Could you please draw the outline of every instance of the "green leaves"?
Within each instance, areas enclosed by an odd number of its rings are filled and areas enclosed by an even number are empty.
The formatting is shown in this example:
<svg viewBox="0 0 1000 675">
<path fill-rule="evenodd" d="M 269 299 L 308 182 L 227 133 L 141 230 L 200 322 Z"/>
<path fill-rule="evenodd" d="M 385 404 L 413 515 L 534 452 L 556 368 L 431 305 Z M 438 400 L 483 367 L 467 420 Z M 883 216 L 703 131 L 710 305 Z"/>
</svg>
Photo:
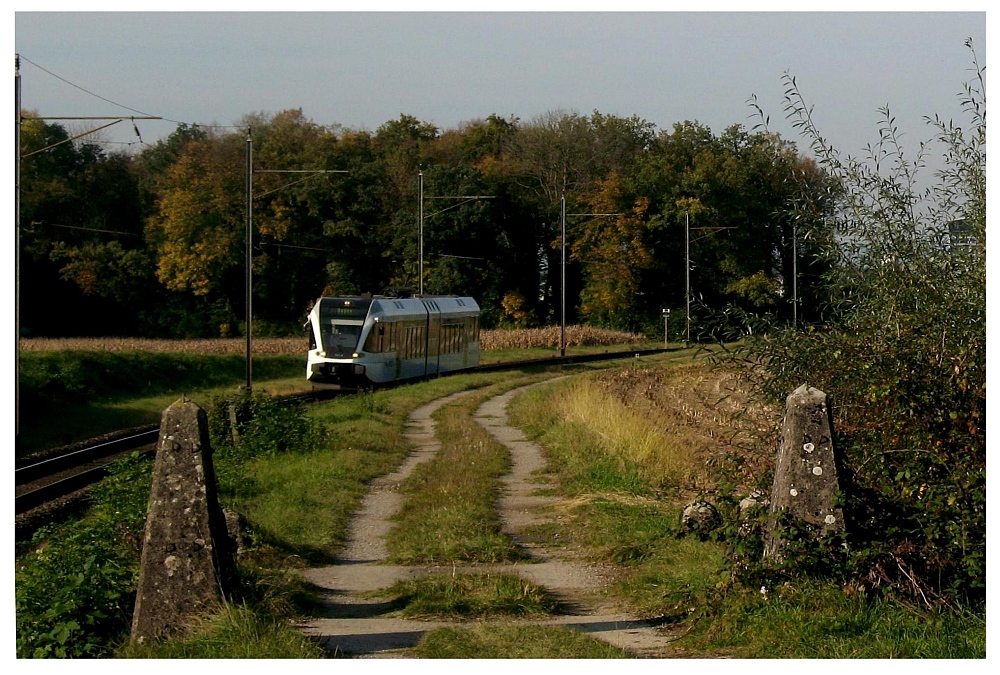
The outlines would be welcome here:
<svg viewBox="0 0 1000 675">
<path fill-rule="evenodd" d="M 830 300 L 827 323 L 807 332 L 775 328 L 752 340 L 741 354 L 744 376 L 756 385 L 759 395 L 777 403 L 803 382 L 825 391 L 833 400 L 835 447 L 842 448 L 847 479 L 849 531 L 854 552 L 854 573 L 924 607 L 981 601 L 985 552 L 985 299 L 985 194 L 980 187 L 985 168 L 985 95 L 972 86 L 965 87 L 972 128 L 967 133 L 935 119 L 936 139 L 921 146 L 912 160 L 906 152 L 893 115 L 884 108 L 877 138 L 864 159 L 842 158 L 817 132 L 793 78 L 787 77 L 786 111 L 811 142 L 826 170 L 839 181 L 837 237 L 824 241 L 824 256 L 833 263 L 823 281 Z M 932 146 L 940 149 L 945 166 L 928 189 L 916 189 L 919 170 Z"/>
</svg>

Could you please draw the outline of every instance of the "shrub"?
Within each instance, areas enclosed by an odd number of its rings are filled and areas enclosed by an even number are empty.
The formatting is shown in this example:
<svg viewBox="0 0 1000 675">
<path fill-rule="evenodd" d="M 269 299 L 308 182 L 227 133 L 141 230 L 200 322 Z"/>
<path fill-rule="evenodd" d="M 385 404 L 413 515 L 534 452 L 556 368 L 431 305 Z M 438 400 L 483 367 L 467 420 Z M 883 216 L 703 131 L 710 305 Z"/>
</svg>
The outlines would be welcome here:
<svg viewBox="0 0 1000 675">
<path fill-rule="evenodd" d="M 889 589 L 926 606 L 985 597 L 986 336 L 985 331 L 985 70 L 976 62 L 977 80 L 964 86 L 963 106 L 971 121 L 968 130 L 936 118 L 930 120 L 945 163 L 932 186 L 918 190 L 918 171 L 924 164 L 928 143 L 912 161 L 904 153 L 891 112 L 883 108 L 879 143 L 869 147 L 866 159 L 842 158 L 819 134 L 793 78 L 787 77 L 786 114 L 811 142 L 825 169 L 839 179 L 842 190 L 836 240 L 825 253 L 834 264 L 825 281 L 829 299 L 826 323 L 799 330 L 775 328 L 755 335 L 733 359 L 761 396 L 777 403 L 804 381 L 831 396 L 837 444 L 844 453 L 846 474 L 842 479 L 855 572 L 869 588 Z"/>
<path fill-rule="evenodd" d="M 248 393 L 244 391 L 228 397 L 214 399 L 208 411 L 211 439 L 214 449 L 222 458 L 247 460 L 259 457 L 267 457 L 286 452 L 308 452 L 318 447 L 324 436 L 323 427 L 307 417 L 304 408 L 294 403 L 277 399 L 266 393 Z"/>
<path fill-rule="evenodd" d="M 126 636 L 130 626 L 138 576 L 142 537 L 150 485 L 149 461 L 136 456 L 116 463 L 111 476 L 95 489 L 92 512 L 84 520 L 40 530 L 32 540 L 32 550 L 16 563 L 17 656 L 23 658 L 69 658 L 110 656 L 115 645 Z"/>
</svg>

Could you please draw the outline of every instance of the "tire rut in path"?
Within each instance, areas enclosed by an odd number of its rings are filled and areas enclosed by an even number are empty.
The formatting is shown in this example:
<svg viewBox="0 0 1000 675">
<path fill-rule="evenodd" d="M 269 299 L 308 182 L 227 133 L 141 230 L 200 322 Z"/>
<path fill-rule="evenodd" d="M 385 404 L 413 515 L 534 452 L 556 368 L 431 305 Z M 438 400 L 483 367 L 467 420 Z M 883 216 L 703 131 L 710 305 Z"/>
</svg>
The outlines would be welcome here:
<svg viewBox="0 0 1000 675">
<path fill-rule="evenodd" d="M 392 525 L 391 518 L 403 503 L 397 488 L 419 464 L 432 458 L 439 449 L 431 416 L 437 409 L 472 392 L 460 392 L 418 408 L 409 415 L 405 437 L 415 448 L 398 470 L 374 481 L 351 525 L 347 544 L 334 565 L 302 571 L 304 579 L 326 591 L 326 616 L 307 621 L 300 627 L 334 651 L 359 658 L 392 658 L 406 655 L 400 651 L 416 645 L 424 633 L 445 626 L 462 626 L 462 621 L 426 621 L 383 616 L 391 611 L 387 602 L 366 597 L 362 594 L 389 586 L 398 580 L 436 574 L 463 572 L 510 572 L 546 588 L 559 602 L 563 614 L 535 620 L 501 619 L 504 623 L 531 623 L 572 627 L 642 656 L 655 656 L 664 649 L 670 638 L 642 620 L 607 605 L 598 598 L 603 582 L 600 568 L 575 559 L 571 552 L 523 537 L 524 527 L 548 522 L 538 511 L 559 499 L 536 494 L 541 485 L 533 481 L 533 474 L 546 466 L 540 448 L 507 422 L 506 406 L 515 395 L 534 385 L 527 385 L 488 400 L 475 412 L 474 419 L 511 452 L 513 470 L 504 477 L 499 509 L 504 531 L 531 557 L 531 562 L 506 565 L 465 564 L 441 566 L 403 566 L 383 564 L 387 557 L 385 538 Z"/>
</svg>

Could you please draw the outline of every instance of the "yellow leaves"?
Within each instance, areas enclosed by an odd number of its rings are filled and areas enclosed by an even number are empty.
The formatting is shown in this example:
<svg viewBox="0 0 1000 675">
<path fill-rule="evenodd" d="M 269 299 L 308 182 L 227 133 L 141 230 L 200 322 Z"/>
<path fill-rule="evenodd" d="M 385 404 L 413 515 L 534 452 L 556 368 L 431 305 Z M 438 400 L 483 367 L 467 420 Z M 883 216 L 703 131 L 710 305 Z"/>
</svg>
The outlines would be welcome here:
<svg viewBox="0 0 1000 675">
<path fill-rule="evenodd" d="M 218 230 L 206 232 L 204 237 L 196 241 L 168 240 L 162 244 L 157 276 L 170 290 L 188 290 L 197 295 L 206 295 L 213 287 L 219 277 L 219 270 L 223 263 L 228 267 L 236 263 L 240 247 L 236 234 Z"/>
<path fill-rule="evenodd" d="M 259 218 L 255 215 L 255 219 L 259 224 L 259 231 L 261 235 L 267 235 L 273 237 L 279 241 L 286 239 L 293 225 L 293 218 L 295 210 L 282 202 L 276 200 L 268 207 L 268 212 Z"/>
<path fill-rule="evenodd" d="M 686 212 L 692 217 L 694 217 L 700 214 L 710 212 L 710 208 L 704 205 L 699 198 L 684 197 L 677 200 L 676 205 L 679 211 Z"/>
<path fill-rule="evenodd" d="M 98 285 L 98 280 L 96 275 L 90 270 L 80 271 L 73 279 L 77 283 L 84 295 L 91 295 L 95 293 Z"/>
<path fill-rule="evenodd" d="M 505 294 L 501 302 L 504 312 L 504 321 L 510 321 L 520 327 L 526 326 L 529 322 L 532 316 L 530 310 L 526 308 L 526 301 L 523 295 L 517 291 L 513 291 Z"/>
<path fill-rule="evenodd" d="M 777 283 L 761 270 L 752 275 L 733 282 L 727 286 L 726 291 L 737 295 L 748 300 L 758 307 L 765 307 L 775 305 L 778 298 Z"/>
<path fill-rule="evenodd" d="M 594 214 L 610 214 L 592 216 L 577 227 L 571 244 L 573 257 L 585 263 L 587 284 L 581 299 L 584 314 L 589 317 L 601 317 L 627 310 L 632 305 L 639 282 L 638 272 L 652 264 L 652 257 L 644 241 L 649 225 L 645 217 L 650 201 L 644 197 L 638 198 L 629 206 L 623 209 L 621 205 L 627 198 L 623 193 L 618 176 L 612 173 L 607 179 L 597 181 L 597 190 L 588 204 Z"/>
<path fill-rule="evenodd" d="M 167 173 L 159 195 L 159 212 L 149 226 L 150 239 L 158 243 L 157 278 L 171 290 L 190 291 L 197 295 L 206 295 L 218 284 L 223 272 L 242 261 L 242 243 L 245 215 L 243 201 L 241 148 L 232 144 L 206 141 L 188 144 L 184 153 Z"/>
</svg>

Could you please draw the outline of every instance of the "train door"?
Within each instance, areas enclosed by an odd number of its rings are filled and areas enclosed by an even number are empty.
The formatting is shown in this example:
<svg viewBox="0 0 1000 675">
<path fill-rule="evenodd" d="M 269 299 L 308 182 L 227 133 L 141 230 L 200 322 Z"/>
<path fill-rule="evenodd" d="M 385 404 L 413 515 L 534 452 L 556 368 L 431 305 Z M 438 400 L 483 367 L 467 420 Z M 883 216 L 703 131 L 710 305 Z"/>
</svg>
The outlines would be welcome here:
<svg viewBox="0 0 1000 675">
<path fill-rule="evenodd" d="M 427 340 L 426 346 L 425 371 L 426 375 L 437 374 L 440 370 L 441 313 L 440 309 L 435 301 L 431 300 L 422 300 L 427 310 L 427 328 L 426 332 Z"/>
</svg>

